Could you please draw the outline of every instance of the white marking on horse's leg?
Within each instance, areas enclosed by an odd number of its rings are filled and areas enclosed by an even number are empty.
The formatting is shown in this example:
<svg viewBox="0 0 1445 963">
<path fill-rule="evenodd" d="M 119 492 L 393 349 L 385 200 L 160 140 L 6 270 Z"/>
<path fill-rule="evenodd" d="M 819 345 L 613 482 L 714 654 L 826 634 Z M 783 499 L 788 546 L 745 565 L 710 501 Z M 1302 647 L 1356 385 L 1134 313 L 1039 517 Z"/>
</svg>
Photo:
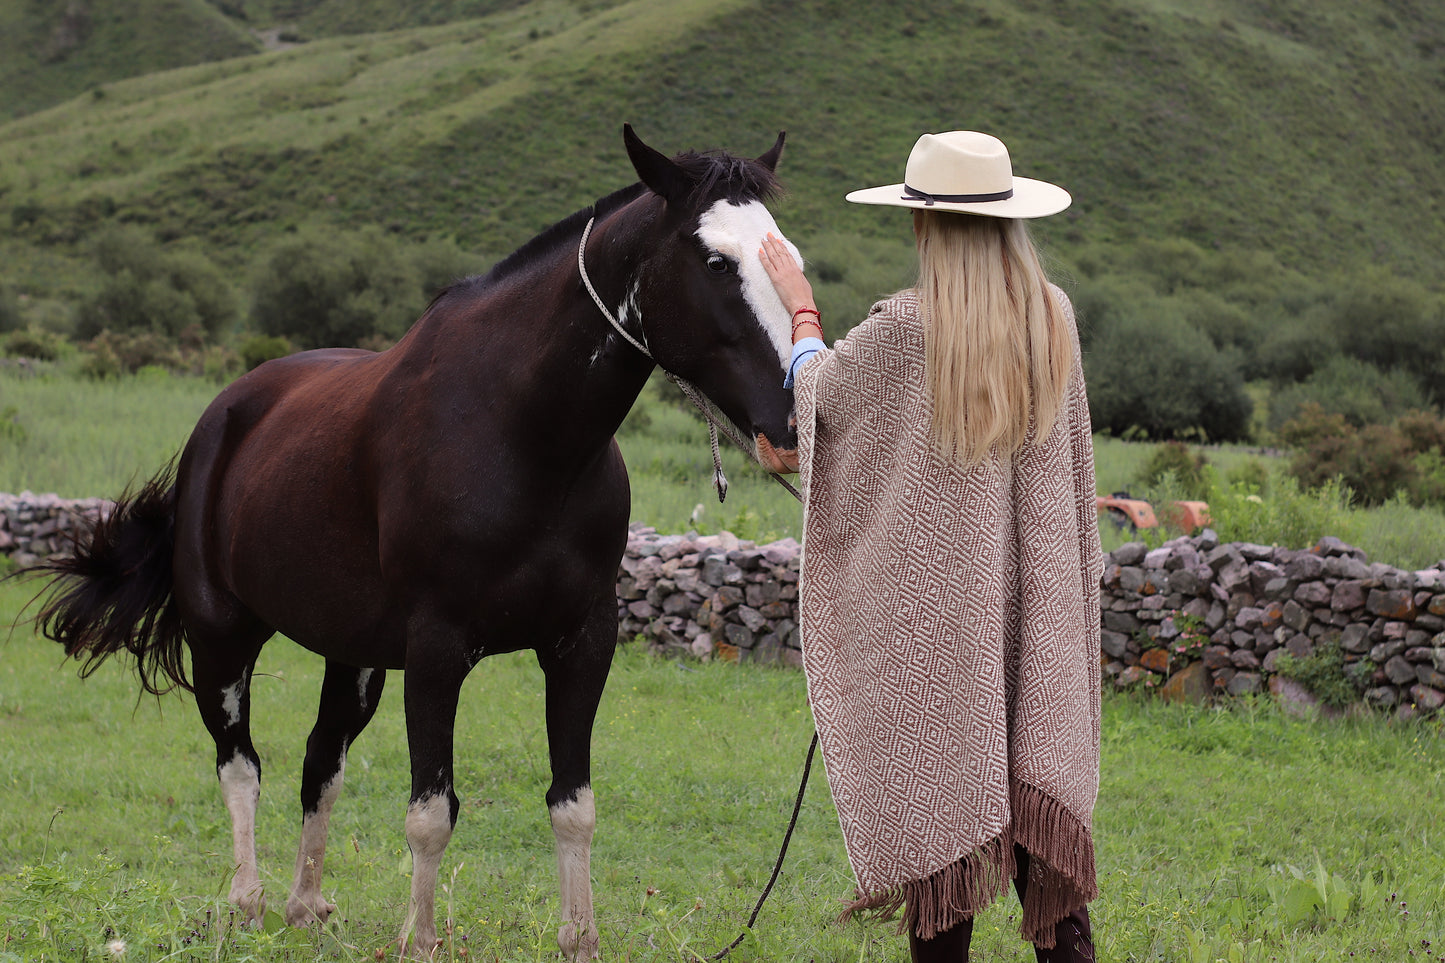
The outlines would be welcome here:
<svg viewBox="0 0 1445 963">
<path fill-rule="evenodd" d="M 428 959 L 437 944 L 435 917 L 435 891 L 441 859 L 452 833 L 450 802 L 445 794 L 422 797 L 409 805 L 406 818 L 406 836 L 412 857 L 412 876 L 410 904 L 402 936 L 403 953 L 409 952 L 417 958 Z"/>
<path fill-rule="evenodd" d="M 222 690 L 222 710 L 226 713 L 228 727 L 235 727 L 241 720 L 241 698 L 249 683 L 249 673 L 232 685 Z"/>
<path fill-rule="evenodd" d="M 217 770 L 225 805 L 232 819 L 233 856 L 236 866 L 228 899 L 244 912 L 247 919 L 259 921 L 264 915 L 265 903 L 257 868 L 255 852 L 255 818 L 260 792 L 260 774 L 255 764 L 238 752 Z"/>
<path fill-rule="evenodd" d="M 721 199 L 700 216 L 696 235 L 707 247 L 732 259 L 737 263 L 743 296 L 752 308 L 757 321 L 774 343 L 779 355 L 780 369 L 785 367 L 791 356 L 791 319 L 760 261 L 758 253 L 767 234 L 772 233 L 783 240 L 801 268 L 803 262 L 795 246 L 785 238 L 765 205 L 755 200 L 736 205 Z"/>
<path fill-rule="evenodd" d="M 330 814 L 342 788 L 345 768 L 345 755 L 343 750 L 335 775 L 321 787 L 317 810 L 303 814 L 303 822 L 291 893 L 287 902 L 285 918 L 289 925 L 299 927 L 315 922 L 325 922 L 337 907 L 324 898 L 321 891 L 321 883 Z"/>
<path fill-rule="evenodd" d="M 368 686 L 374 670 L 370 668 L 364 668 L 359 670 L 357 678 L 357 685 L 358 705 L 363 711 L 368 707 Z"/>
<path fill-rule="evenodd" d="M 590 872 L 590 854 L 595 822 L 594 796 L 590 787 L 581 788 L 574 799 L 558 804 L 549 810 L 556 843 L 561 905 L 564 921 L 558 933 L 558 943 L 565 956 L 572 961 L 600 958 L 600 941 L 594 918 Z"/>
</svg>

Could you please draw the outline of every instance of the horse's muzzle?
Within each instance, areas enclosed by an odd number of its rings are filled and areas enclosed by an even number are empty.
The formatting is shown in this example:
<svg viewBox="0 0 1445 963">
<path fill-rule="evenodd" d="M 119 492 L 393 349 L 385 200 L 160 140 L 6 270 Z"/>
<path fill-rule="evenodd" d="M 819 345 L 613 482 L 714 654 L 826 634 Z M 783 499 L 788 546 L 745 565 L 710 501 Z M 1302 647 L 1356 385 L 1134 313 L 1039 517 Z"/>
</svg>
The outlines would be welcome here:
<svg viewBox="0 0 1445 963">
<path fill-rule="evenodd" d="M 764 433 L 758 433 L 755 439 L 757 445 L 759 461 L 770 471 L 779 474 L 789 474 L 798 472 L 798 459 L 796 449 L 780 450 L 775 449 Z"/>
</svg>

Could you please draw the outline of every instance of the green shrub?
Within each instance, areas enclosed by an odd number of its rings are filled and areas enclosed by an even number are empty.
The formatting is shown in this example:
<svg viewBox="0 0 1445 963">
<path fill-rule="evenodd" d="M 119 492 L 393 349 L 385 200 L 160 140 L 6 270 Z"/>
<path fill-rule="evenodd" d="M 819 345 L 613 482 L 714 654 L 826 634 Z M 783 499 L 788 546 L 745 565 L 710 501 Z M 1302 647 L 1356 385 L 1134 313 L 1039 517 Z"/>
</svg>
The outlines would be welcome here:
<svg viewBox="0 0 1445 963">
<path fill-rule="evenodd" d="M 266 361 L 292 354 L 293 348 L 289 341 L 282 337 L 266 335 L 254 335 L 243 340 L 238 347 L 241 366 L 247 371 L 253 370 Z"/>
<path fill-rule="evenodd" d="M 394 339 L 404 333 L 423 305 L 414 268 L 394 241 L 375 228 L 345 234 L 309 229 L 286 238 L 275 245 L 259 267 L 252 288 L 251 320 L 261 333 L 286 338 L 305 349 L 326 346 L 356 346 L 371 334 Z"/>
<path fill-rule="evenodd" d="M 23 357 L 46 361 L 54 361 L 62 354 L 67 343 L 63 336 L 56 333 L 36 328 L 26 328 L 11 331 L 3 340 L 3 355 L 10 357 Z"/>
<path fill-rule="evenodd" d="M 1440 449 L 1432 449 L 1416 454 L 1413 461 L 1414 476 L 1408 490 L 1408 496 L 1412 504 L 1419 506 L 1434 506 L 1445 508 L 1445 456 Z M 1445 554 L 1445 546 L 1440 550 Z"/>
<path fill-rule="evenodd" d="M 419 292 L 424 303 L 453 283 L 477 272 L 480 259 L 458 247 L 453 240 L 432 240 L 414 246 L 409 253 L 410 262 L 417 277 Z"/>
<path fill-rule="evenodd" d="M 1329 307 L 1330 320 L 1345 351 L 1352 356 L 1387 370 L 1397 370 L 1409 374 L 1423 390 L 1437 390 L 1445 385 L 1445 372 L 1441 372 L 1442 350 L 1445 346 L 1445 307 L 1438 296 L 1429 292 L 1417 281 L 1399 276 L 1382 267 L 1371 267 L 1350 278 Z"/>
<path fill-rule="evenodd" d="M 1297 449 L 1288 471 L 1306 488 L 1316 487 L 1329 479 L 1340 478 L 1364 505 L 1381 505 L 1401 491 L 1408 493 L 1413 504 L 1445 506 L 1445 422 L 1427 412 L 1413 412 L 1393 424 L 1370 424 L 1357 429 L 1340 413 L 1329 413 L 1317 404 L 1307 404 L 1295 418 L 1280 428 L 1280 439 Z"/>
<path fill-rule="evenodd" d="M 1260 458 L 1251 457 L 1241 462 L 1227 472 L 1227 479 L 1230 485 L 1244 488 L 1260 496 L 1268 495 L 1270 471 Z"/>
<path fill-rule="evenodd" d="M 1405 437 L 1413 451 L 1426 452 L 1433 450 L 1445 453 L 1445 419 L 1432 412 L 1416 410 L 1401 416 L 1396 423 L 1397 430 Z"/>
<path fill-rule="evenodd" d="M 24 322 L 22 316 L 18 299 L 14 295 L 7 287 L 0 285 L 0 334 L 16 330 L 24 326 Z"/>
<path fill-rule="evenodd" d="M 1139 305 L 1150 302 L 1154 295 L 1144 279 L 1134 276 L 1107 275 L 1097 279 L 1081 282 L 1070 292 L 1075 310 L 1081 342 L 1087 360 L 1091 356 L 1093 341 L 1134 316 Z"/>
<path fill-rule="evenodd" d="M 115 225 L 98 232 L 90 247 L 104 277 L 99 292 L 80 306 L 76 331 L 81 338 L 94 338 L 103 331 L 120 332 L 149 331 L 175 338 L 193 326 L 213 336 L 233 323 L 236 313 L 234 293 L 222 272 L 203 255 L 194 251 L 167 251 L 144 231 L 133 226 Z"/>
<path fill-rule="evenodd" d="M 20 419 L 19 410 L 16 406 L 11 405 L 0 409 L 0 441 L 18 443 L 26 440 L 28 433 Z"/>
<path fill-rule="evenodd" d="M 1146 489 L 1159 486 L 1165 475 L 1172 474 L 1183 498 L 1196 500 L 1204 498 L 1207 492 L 1207 483 L 1204 476 L 1204 468 L 1209 463 L 1202 453 L 1193 451 L 1184 443 L 1177 441 L 1168 441 L 1154 448 L 1149 459 L 1142 467 L 1136 479 L 1138 486 Z"/>
<path fill-rule="evenodd" d="M 1196 244 L 1186 239 L 1176 237 L 1141 241 L 1134 249 L 1132 259 L 1135 266 L 1152 276 L 1156 289 L 1162 294 L 1173 294 L 1185 289 L 1198 287 L 1203 281 L 1208 254 Z"/>
<path fill-rule="evenodd" d="M 1224 543 L 1233 541 L 1278 545 L 1296 549 L 1309 547 L 1326 535 L 1344 537 L 1350 523 L 1350 491 L 1332 478 L 1313 491 L 1304 491 L 1293 477 L 1281 478 L 1268 496 L 1261 496 L 1250 485 L 1223 481 L 1213 467 L 1205 468 L 1211 525 Z"/>
<path fill-rule="evenodd" d="M 154 331 L 123 333 L 103 331 L 86 345 L 86 351 L 89 356 L 82 364 L 82 370 L 91 377 L 109 377 L 124 372 L 133 374 L 147 367 L 158 367 L 173 371 L 184 371 L 190 368 L 187 360 L 174 340 Z"/>
<path fill-rule="evenodd" d="M 1216 347 L 1221 349 L 1232 347 L 1252 354 L 1262 333 L 1258 321 L 1244 309 L 1207 290 L 1197 290 L 1171 299 L 1169 303 L 1174 306 L 1178 317 L 1207 335 Z"/>
<path fill-rule="evenodd" d="M 1307 316 L 1283 319 L 1271 328 L 1245 359 L 1246 376 L 1251 380 L 1268 379 L 1277 385 L 1285 386 L 1304 381 L 1339 354 L 1340 348 L 1332 330 L 1322 328 L 1318 319 Z"/>
<path fill-rule="evenodd" d="M 1286 422 L 1298 416 L 1305 406 L 1313 403 L 1327 413 L 1338 413 L 1355 428 L 1373 424 L 1385 424 L 1410 411 L 1426 407 L 1426 397 L 1415 378 L 1403 370 L 1384 371 L 1370 362 L 1343 356 L 1336 356 L 1329 359 L 1302 382 L 1277 391 L 1269 403 L 1269 428 L 1277 430 Z"/>
<path fill-rule="evenodd" d="M 238 352 L 221 345 L 206 346 L 201 353 L 201 375 L 210 380 L 224 383 L 232 380 L 244 372 L 242 358 Z"/>
<path fill-rule="evenodd" d="M 1094 428 L 1121 436 L 1131 432 L 1153 440 L 1198 437 L 1213 441 L 1241 440 L 1246 437 L 1253 406 L 1245 388 L 1236 359 L 1218 350 L 1200 330 L 1172 321 L 1145 322 L 1123 318 L 1095 335 L 1084 356 Z"/>
<path fill-rule="evenodd" d="M 82 375 L 93 380 L 103 380 L 119 377 L 124 371 L 119 355 L 108 341 L 97 339 L 84 346 L 79 370 Z"/>
<path fill-rule="evenodd" d="M 1304 658 L 1299 658 L 1287 653 L 1281 655 L 1276 663 L 1275 673 L 1299 682 L 1324 704 L 1334 708 L 1344 708 L 1358 701 L 1362 691 L 1357 677 L 1348 673 L 1342 650 L 1335 643 L 1326 643 L 1317 647 L 1314 653 Z"/>
</svg>

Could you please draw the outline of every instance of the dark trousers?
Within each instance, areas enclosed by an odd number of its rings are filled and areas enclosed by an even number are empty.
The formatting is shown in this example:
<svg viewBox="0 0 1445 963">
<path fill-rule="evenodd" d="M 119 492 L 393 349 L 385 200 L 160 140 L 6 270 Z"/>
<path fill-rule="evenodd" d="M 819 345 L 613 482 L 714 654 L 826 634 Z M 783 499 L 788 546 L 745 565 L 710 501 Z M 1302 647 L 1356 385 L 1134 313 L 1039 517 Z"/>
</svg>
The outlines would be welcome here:
<svg viewBox="0 0 1445 963">
<path fill-rule="evenodd" d="M 1038 963 L 1093 963 L 1095 958 L 1088 910 L 1083 906 L 1056 924 L 1056 947 L 1051 949 L 1034 948 Z M 928 940 L 920 939 L 916 934 L 910 933 L 911 959 L 916 963 L 967 963 L 973 925 L 972 919 L 967 919 Z M 1015 846 L 1017 873 L 1013 880 L 1021 904 L 1027 888 L 1029 854 L 1021 847 Z"/>
</svg>

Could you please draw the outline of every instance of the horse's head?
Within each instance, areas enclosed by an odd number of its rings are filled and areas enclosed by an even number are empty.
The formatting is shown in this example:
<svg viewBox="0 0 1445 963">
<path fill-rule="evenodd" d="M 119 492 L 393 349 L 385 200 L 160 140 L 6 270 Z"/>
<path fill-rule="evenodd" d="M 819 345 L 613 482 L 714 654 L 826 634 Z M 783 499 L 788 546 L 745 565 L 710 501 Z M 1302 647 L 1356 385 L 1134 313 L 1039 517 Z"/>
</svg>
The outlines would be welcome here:
<svg viewBox="0 0 1445 963">
<path fill-rule="evenodd" d="M 778 190 L 774 171 L 784 143 L 781 133 L 773 147 L 756 160 L 721 154 L 684 154 L 671 159 L 646 146 L 628 126 L 623 129 L 627 150 L 639 177 L 656 197 L 645 200 L 659 209 L 654 226 L 662 235 L 638 273 L 634 302 L 646 341 L 659 365 L 695 385 L 712 405 L 755 443 L 755 454 L 766 467 L 779 472 L 796 471 L 796 428 L 791 391 L 781 387 L 791 352 L 791 320 L 756 255 L 767 232 L 782 236 L 764 202 Z"/>
</svg>

